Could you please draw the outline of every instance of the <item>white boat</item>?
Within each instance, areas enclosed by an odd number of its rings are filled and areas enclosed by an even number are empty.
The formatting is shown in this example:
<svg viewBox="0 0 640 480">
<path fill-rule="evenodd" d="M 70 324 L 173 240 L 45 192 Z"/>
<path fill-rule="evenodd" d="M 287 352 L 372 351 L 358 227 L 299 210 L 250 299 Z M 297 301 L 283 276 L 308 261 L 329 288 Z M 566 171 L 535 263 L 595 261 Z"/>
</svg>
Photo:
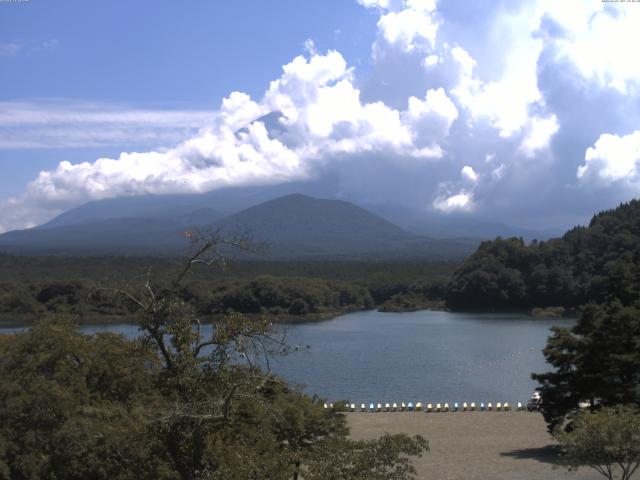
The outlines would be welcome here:
<svg viewBox="0 0 640 480">
<path fill-rule="evenodd" d="M 534 411 L 540 410 L 542 399 L 540 392 L 536 390 L 533 393 L 528 401 L 526 405 L 526 407 L 529 412 Z"/>
</svg>

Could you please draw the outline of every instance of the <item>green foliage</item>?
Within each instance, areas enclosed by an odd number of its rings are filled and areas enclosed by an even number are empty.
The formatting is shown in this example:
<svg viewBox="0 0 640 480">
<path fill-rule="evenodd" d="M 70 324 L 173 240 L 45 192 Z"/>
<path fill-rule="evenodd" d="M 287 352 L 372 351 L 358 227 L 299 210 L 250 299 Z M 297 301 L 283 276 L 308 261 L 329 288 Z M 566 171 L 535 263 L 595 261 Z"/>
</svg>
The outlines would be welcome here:
<svg viewBox="0 0 640 480">
<path fill-rule="evenodd" d="M 534 374 L 533 378 L 541 383 L 544 416 L 552 428 L 564 421 L 565 417 L 576 410 L 580 401 L 587 400 L 593 405 L 640 404 L 640 308 L 636 306 L 624 306 L 618 301 L 608 305 L 590 305 L 586 307 L 577 324 L 571 329 L 555 327 L 544 351 L 545 358 L 556 370 L 541 374 Z"/>
<path fill-rule="evenodd" d="M 256 279 L 244 282 L 232 288 L 227 289 L 211 302 L 213 312 L 236 311 L 247 313 L 259 313 L 263 312 L 275 315 L 287 313 L 294 315 L 304 315 L 310 313 L 334 312 L 372 308 L 374 303 L 367 289 L 341 281 L 299 277 L 289 278 L 282 278 L 271 276 L 261 276 Z"/>
<path fill-rule="evenodd" d="M 410 457 L 420 457 L 425 452 L 429 450 L 428 442 L 418 435 L 412 438 L 405 435 L 393 435 L 385 434 L 380 439 L 372 441 L 349 441 L 344 438 L 334 438 L 319 444 L 304 471 L 304 480 L 323 480 L 327 479 L 338 480 L 362 479 L 373 480 L 400 480 L 414 477 L 416 472 L 410 461 Z"/>
<path fill-rule="evenodd" d="M 593 413 L 585 412 L 578 414 L 574 420 L 572 431 L 558 430 L 555 435 L 560 444 L 562 451 L 561 462 L 572 470 L 585 465 L 594 469 L 610 480 L 617 478 L 621 480 L 629 480 L 640 466 L 640 410 L 636 407 L 620 407 L 604 408 Z"/>
<path fill-rule="evenodd" d="M 10 473 L 2 478 L 23 479 L 60 478 L 78 479 L 89 478 L 136 478 L 136 463 L 144 453 L 143 445 L 138 445 L 145 422 L 154 408 L 154 398 L 150 393 L 158 363 L 150 351 L 138 342 L 130 342 L 119 336 L 105 333 L 90 337 L 82 335 L 67 321 L 55 320 L 37 325 L 27 334 L 19 334 L 0 344 L 0 470 Z"/>
<path fill-rule="evenodd" d="M 261 262 L 239 261 L 228 264 L 223 272 L 196 264 L 176 294 L 202 316 L 217 315 L 222 316 L 231 311 L 255 315 L 268 315 L 274 320 L 293 320 L 297 317 L 322 318 L 356 310 L 373 308 L 379 306 L 407 309 L 426 308 L 443 299 L 446 283 L 455 263 L 389 261 L 383 262 L 327 261 L 305 262 Z M 0 319 L 28 323 L 43 315 L 54 314 L 75 314 L 82 323 L 130 321 L 137 307 L 126 297 L 114 297 L 107 292 L 111 288 L 133 288 L 141 278 L 147 278 L 156 289 L 168 283 L 178 267 L 175 260 L 165 258 L 145 259 L 136 258 L 18 257 L 0 255 Z"/>
<path fill-rule="evenodd" d="M 210 337 L 201 335 L 201 321 L 190 290 L 183 289 L 183 281 L 196 265 L 212 263 L 208 255 L 217 245 L 215 238 L 199 247 L 172 279 L 161 285 L 148 279 L 139 289 L 115 289 L 110 292 L 134 310 L 143 335 L 133 342 L 114 334 L 82 335 L 72 322 L 56 319 L 37 323 L 30 331 L 0 338 L 0 476 L 17 480 L 54 479 L 279 480 L 318 477 L 318 472 L 337 471 L 344 480 L 393 478 L 398 480 L 414 478 L 410 458 L 426 451 L 426 441 L 401 435 L 368 442 L 349 441 L 345 415 L 338 409 L 325 410 L 319 402 L 289 388 L 285 382 L 260 369 L 260 360 L 275 346 L 283 346 L 266 321 L 251 319 L 236 313 L 214 318 Z M 270 280 L 255 283 L 261 297 L 278 299 L 288 291 Z M 47 289 L 47 302 L 74 294 L 74 288 Z M 359 293 L 345 289 L 343 302 L 353 302 Z M 328 467 L 326 460 L 333 452 L 337 455 Z M 319 295 L 334 293 L 332 289 L 320 290 Z"/>
<path fill-rule="evenodd" d="M 491 310 L 557 306 L 576 309 L 589 301 L 601 303 L 616 298 L 628 304 L 640 297 L 640 200 L 634 200 L 613 210 L 602 212 L 593 217 L 588 227 L 577 227 L 566 233 L 562 238 L 541 242 L 534 241 L 528 246 L 520 239 L 499 239 L 489 242 L 483 242 L 478 249 L 454 274 L 448 287 L 447 304 L 450 308 L 461 310 Z"/>
</svg>

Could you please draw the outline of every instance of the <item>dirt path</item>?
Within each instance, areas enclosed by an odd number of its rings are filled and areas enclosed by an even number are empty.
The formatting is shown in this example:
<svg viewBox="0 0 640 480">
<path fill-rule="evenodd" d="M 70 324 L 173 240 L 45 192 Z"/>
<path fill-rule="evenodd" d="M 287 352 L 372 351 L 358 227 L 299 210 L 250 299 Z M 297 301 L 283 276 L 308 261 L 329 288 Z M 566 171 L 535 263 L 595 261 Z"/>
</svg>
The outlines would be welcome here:
<svg viewBox="0 0 640 480">
<path fill-rule="evenodd" d="M 574 479 L 594 480 L 604 478 L 588 467 L 573 473 L 553 466 L 553 441 L 546 431 L 546 426 L 540 414 L 524 412 L 471 412 L 439 413 L 391 412 L 387 413 L 348 413 L 348 421 L 353 439 L 370 439 L 385 433 L 395 433 L 420 434 L 429 441 L 431 451 L 414 463 L 421 479 L 444 480 L 547 480 Z"/>
</svg>

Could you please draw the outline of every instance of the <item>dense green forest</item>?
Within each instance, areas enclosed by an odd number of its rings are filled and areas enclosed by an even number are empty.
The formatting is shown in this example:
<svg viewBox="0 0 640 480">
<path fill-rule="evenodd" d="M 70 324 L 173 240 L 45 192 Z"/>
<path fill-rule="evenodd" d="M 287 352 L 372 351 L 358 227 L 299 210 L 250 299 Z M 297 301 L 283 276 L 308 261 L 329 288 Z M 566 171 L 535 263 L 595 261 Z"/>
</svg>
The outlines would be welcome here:
<svg viewBox="0 0 640 480">
<path fill-rule="evenodd" d="M 446 282 L 457 264 L 448 262 L 420 262 L 398 261 L 370 262 L 348 261 L 266 262 L 238 260 L 226 263 L 224 270 L 197 265 L 179 293 L 202 316 L 221 315 L 231 311 L 267 315 L 277 321 L 310 320 L 329 317 L 349 311 L 376 308 L 398 311 L 424 308 L 443 304 Z M 131 317 L 131 304 L 125 299 L 113 294 L 113 290 L 135 285 L 143 280 L 155 286 L 164 283 L 175 274 L 179 259 L 126 257 L 37 257 L 0 255 L 0 320 L 18 322 L 29 322 L 45 314 L 73 314 L 82 322 L 122 321 Z"/>
<path fill-rule="evenodd" d="M 636 297 L 640 288 L 640 200 L 633 200 L 614 209 L 602 212 L 594 216 L 587 227 L 575 227 L 562 237 L 544 242 L 535 241 L 527 246 L 522 239 L 512 238 L 483 242 L 475 253 L 455 272 L 447 288 L 446 299 L 448 307 L 458 310 L 499 310 L 528 309 L 539 307 L 561 306 L 570 309 L 578 308 L 589 302 L 604 302 L 616 297 L 625 303 Z"/>
</svg>

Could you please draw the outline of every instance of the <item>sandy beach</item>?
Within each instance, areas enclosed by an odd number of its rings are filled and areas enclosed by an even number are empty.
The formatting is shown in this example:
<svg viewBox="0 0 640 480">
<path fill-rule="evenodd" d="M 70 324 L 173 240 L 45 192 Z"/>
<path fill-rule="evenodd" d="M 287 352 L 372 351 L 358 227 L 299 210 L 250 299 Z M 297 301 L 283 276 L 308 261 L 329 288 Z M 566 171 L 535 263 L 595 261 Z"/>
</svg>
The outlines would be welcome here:
<svg viewBox="0 0 640 480">
<path fill-rule="evenodd" d="M 512 412 L 464 412 L 434 413 L 412 412 L 347 413 L 353 439 L 370 439 L 385 433 L 406 433 L 411 435 L 420 434 L 430 442 L 430 452 L 414 462 L 420 479 L 447 480 L 541 480 L 582 479 L 587 480 L 604 478 L 590 468 L 583 468 L 575 472 L 568 472 L 565 468 L 554 467 L 554 442 L 547 432 L 545 423 L 540 413 Z"/>
</svg>

